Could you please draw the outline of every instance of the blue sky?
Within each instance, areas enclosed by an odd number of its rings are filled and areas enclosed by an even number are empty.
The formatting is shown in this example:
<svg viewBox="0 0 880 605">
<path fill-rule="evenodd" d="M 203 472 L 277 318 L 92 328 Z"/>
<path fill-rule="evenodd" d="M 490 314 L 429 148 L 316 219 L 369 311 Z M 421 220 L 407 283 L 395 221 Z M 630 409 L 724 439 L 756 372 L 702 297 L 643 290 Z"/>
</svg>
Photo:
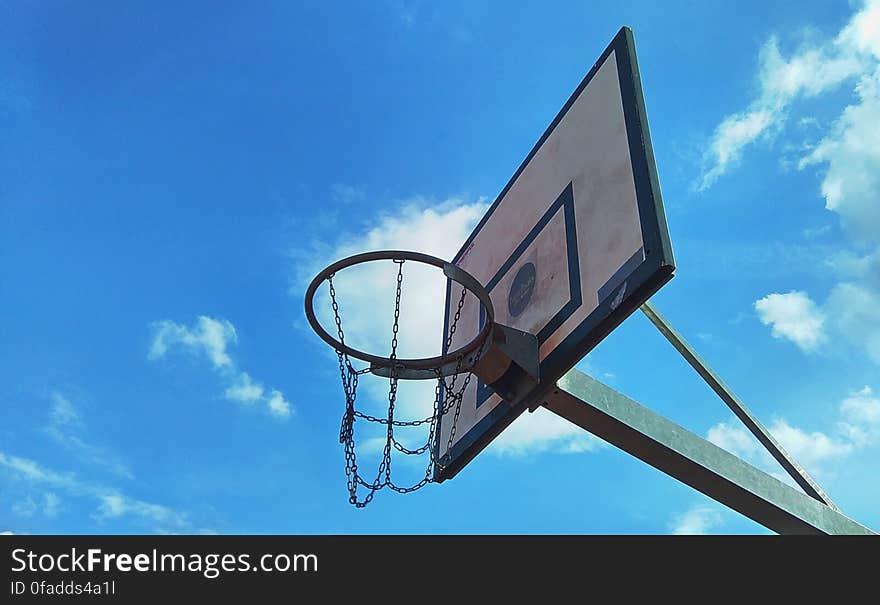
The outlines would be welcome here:
<svg viewBox="0 0 880 605">
<path fill-rule="evenodd" d="M 880 379 L 880 129 L 880 3 L 784 3 L 516 3 L 261 3 L 259 7 L 190 3 L 6 3 L 0 6 L 0 382 L 0 533 L 331 533 L 344 532 L 753 533 L 765 530 L 640 462 L 546 415 L 527 416 L 453 480 L 405 497 L 382 492 L 365 511 L 348 505 L 337 428 L 343 405 L 334 358 L 304 324 L 301 293 L 317 268 L 354 249 L 398 245 L 450 256 L 622 24 L 634 29 L 656 159 L 679 271 L 653 300 L 846 512 L 869 527 L 880 528 Z M 581 363 L 581 369 L 763 468 L 778 473 L 726 410 L 644 318 L 635 314 Z"/>
</svg>

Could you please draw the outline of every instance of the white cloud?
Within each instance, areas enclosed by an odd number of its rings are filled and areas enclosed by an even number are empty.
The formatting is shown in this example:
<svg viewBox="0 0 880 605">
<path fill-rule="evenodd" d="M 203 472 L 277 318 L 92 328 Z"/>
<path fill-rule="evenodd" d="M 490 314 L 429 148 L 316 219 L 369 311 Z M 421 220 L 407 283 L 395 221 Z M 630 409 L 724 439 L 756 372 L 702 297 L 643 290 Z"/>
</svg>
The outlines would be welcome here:
<svg viewBox="0 0 880 605">
<path fill-rule="evenodd" d="M 375 226 L 362 233 L 344 235 L 335 247 L 298 264 L 303 270 L 298 275 L 303 286 L 324 267 L 334 261 L 361 252 L 388 249 L 415 250 L 445 259 L 451 259 L 488 206 L 484 201 L 468 203 L 455 198 L 430 207 L 424 198 L 405 203 L 394 215 L 379 216 Z M 338 272 L 334 279 L 346 343 L 361 350 L 388 356 L 392 332 L 397 264 L 388 261 L 361 265 Z M 421 357 L 438 355 L 441 349 L 446 279 L 441 270 L 414 263 L 405 263 L 400 311 L 398 357 Z M 399 399 L 402 414 L 414 419 L 426 416 L 433 407 L 434 385 L 433 381 L 405 381 L 400 384 Z M 388 382 L 364 374 L 358 387 L 371 397 L 364 405 L 387 406 Z M 328 332 L 335 333 L 329 295 L 325 284 L 315 296 L 315 309 L 319 320 Z M 302 288 L 298 286 L 295 294 L 300 297 Z M 351 360 L 360 368 L 359 361 Z M 329 357 L 332 351 L 325 349 Z"/>
<path fill-rule="evenodd" d="M 397 212 L 380 217 L 377 225 L 360 236 L 340 246 L 337 251 L 348 254 L 379 249 L 395 249 L 416 250 L 450 260 L 473 227 L 489 207 L 484 200 L 468 203 L 458 198 L 454 198 L 438 204 L 430 205 L 428 200 L 418 198 L 406 204 Z"/>
<path fill-rule="evenodd" d="M 15 535 L 15 533 L 11 531 L 7 530 L 0 532 L 0 535 Z"/>
<path fill-rule="evenodd" d="M 844 28 L 838 37 L 839 44 L 855 48 L 858 52 L 872 55 L 876 58 L 880 58 L 880 3 L 876 0 L 868 0 L 863 7 Z"/>
<path fill-rule="evenodd" d="M 878 398 L 870 387 L 866 385 L 861 389 L 850 394 L 841 404 L 841 411 L 845 417 L 849 420 L 873 427 L 875 426 L 880 427 L 880 398 Z"/>
<path fill-rule="evenodd" d="M 128 465 L 115 454 L 106 448 L 94 445 L 77 435 L 66 432 L 58 427 L 50 425 L 45 430 L 48 436 L 71 452 L 80 459 L 94 465 L 103 467 L 115 475 L 129 479 L 134 479 L 134 475 Z"/>
<path fill-rule="evenodd" d="M 844 459 L 859 449 L 880 442 L 880 400 L 870 387 L 866 386 L 844 397 L 838 408 L 839 416 L 834 435 L 816 431 L 807 431 L 792 425 L 784 419 L 778 418 L 767 428 L 789 454 L 812 474 L 822 475 L 829 465 Z M 716 445 L 744 459 L 768 469 L 775 468 L 776 464 L 770 455 L 751 433 L 736 418 L 730 421 L 717 423 L 708 430 L 707 439 Z"/>
<path fill-rule="evenodd" d="M 51 395 L 52 400 L 51 421 L 54 425 L 72 425 L 77 426 L 81 424 L 81 420 L 78 412 L 71 402 L 63 395 L 57 391 L 53 391 Z"/>
<path fill-rule="evenodd" d="M 720 422 L 710 428 L 706 438 L 712 443 L 733 454 L 746 459 L 752 459 L 761 452 L 763 447 L 751 433 L 736 420 L 729 422 Z"/>
<path fill-rule="evenodd" d="M 847 230 L 861 241 L 880 241 L 880 135 L 880 129 L 876 128 L 880 121 L 880 66 L 873 73 L 864 75 L 855 88 L 860 102 L 846 107 L 832 130 L 799 164 L 800 168 L 821 163 L 827 167 L 821 185 L 821 191 L 826 201 L 826 208 L 838 214 Z"/>
<path fill-rule="evenodd" d="M 814 239 L 819 238 L 829 233 L 832 229 L 831 225 L 821 225 L 821 226 L 805 228 L 802 232 L 803 236 L 808 239 Z"/>
<path fill-rule="evenodd" d="M 44 493 L 42 511 L 48 517 L 55 517 L 61 509 L 61 499 L 55 494 L 51 492 Z"/>
<path fill-rule="evenodd" d="M 362 439 L 357 445 L 357 454 L 370 455 L 374 456 L 383 454 L 387 441 L 387 436 L 378 436 Z M 405 447 L 409 447 L 408 443 Z"/>
<path fill-rule="evenodd" d="M 703 506 L 699 506 L 691 509 L 675 518 L 669 527 L 671 534 L 680 535 L 704 535 L 723 524 L 723 517 L 720 511 L 714 508 Z"/>
<path fill-rule="evenodd" d="M 825 340 L 825 335 L 823 329 L 825 318 L 823 314 L 815 304 L 803 291 L 792 291 L 785 294 L 774 293 L 766 296 L 753 303 L 762 323 L 771 326 L 771 334 L 776 338 L 785 338 L 792 341 L 805 352 L 815 351 Z"/>
<path fill-rule="evenodd" d="M 769 137 L 780 129 L 787 119 L 790 105 L 800 97 L 809 98 L 831 91 L 871 70 L 877 59 L 877 36 L 874 26 L 880 13 L 880 3 L 872 0 L 856 13 L 836 37 L 817 43 L 805 43 L 787 58 L 782 55 L 777 37 L 771 37 L 764 45 L 759 53 L 758 94 L 746 109 L 723 118 L 714 132 L 706 156 L 706 165 L 699 183 L 699 190 L 705 190 L 734 165 L 748 146 L 762 137 Z"/>
<path fill-rule="evenodd" d="M 551 451 L 562 453 L 581 453 L 594 451 L 604 446 L 605 443 L 576 425 L 543 408 L 539 408 L 533 413 L 524 413 L 500 434 L 486 451 L 501 456 L 512 456 L 516 457 Z"/>
<path fill-rule="evenodd" d="M 709 153 L 714 161 L 714 165 L 704 173 L 699 189 L 705 190 L 727 171 L 731 164 L 740 159 L 744 147 L 765 133 L 775 118 L 773 112 L 767 109 L 756 109 L 749 111 L 729 116 L 722 121 L 714 132 Z"/>
<path fill-rule="evenodd" d="M 311 267 L 314 273 L 333 260 L 365 251 L 387 249 L 416 250 L 450 260 L 488 206 L 484 201 L 469 203 L 455 199 L 427 208 L 423 199 L 405 205 L 398 213 L 381 217 L 377 225 L 359 236 L 347 236 L 344 242 Z M 347 342 L 363 350 L 386 354 L 390 338 L 397 265 L 389 262 L 384 267 L 367 265 L 338 273 L 334 280 Z M 439 270 L 406 265 L 399 331 L 400 356 L 413 357 L 437 355 L 441 345 L 446 281 Z M 601 442 L 577 427 L 540 408 L 533 414 L 525 414 L 504 431 L 489 449 L 497 455 L 515 456 L 545 451 L 570 452 L 592 451 L 601 446 Z M 401 383 L 399 400 L 404 411 L 414 418 L 428 414 L 433 404 L 433 382 L 423 383 Z M 365 387 L 380 406 L 387 395 L 387 382 L 367 382 L 370 377 L 364 377 Z M 329 299 L 316 297 L 316 310 L 324 326 L 333 326 L 333 320 L 329 312 Z M 362 444 L 365 453 L 385 444 L 383 437 Z"/>
<path fill-rule="evenodd" d="M 489 206 L 485 200 L 469 203 L 456 198 L 432 205 L 425 199 L 419 198 L 405 204 L 393 214 L 381 216 L 373 227 L 360 234 L 346 234 L 337 245 L 304 263 L 297 263 L 306 270 L 298 272 L 299 283 L 296 293 L 323 267 L 340 258 L 367 251 L 390 249 L 413 250 L 450 260 Z M 365 351 L 387 356 L 391 335 L 397 265 L 390 262 L 359 266 L 338 272 L 334 279 L 346 343 Z M 407 262 L 404 273 L 399 330 L 399 357 L 437 356 L 441 348 L 446 280 L 441 271 Z M 546 451 L 563 452 L 586 452 L 601 447 L 602 443 L 581 429 L 543 409 L 531 414 L 525 414 L 504 431 L 488 450 L 500 456 L 515 456 Z M 411 419 L 427 416 L 434 405 L 434 381 L 402 381 L 399 386 L 398 403 L 401 416 Z M 387 409 L 388 382 L 363 375 L 360 388 L 369 395 L 369 401 L 357 400 L 364 405 Z M 334 321 L 326 285 L 315 297 L 316 313 L 324 328 L 333 333 Z M 384 447 L 384 437 L 367 437 L 358 447 L 364 453 L 376 453 Z M 419 440 L 413 434 L 412 443 Z"/>
<path fill-rule="evenodd" d="M 451 259 L 488 206 L 482 202 L 468 204 L 454 199 L 434 207 L 423 207 L 417 203 L 409 203 L 396 214 L 381 217 L 375 227 L 360 235 L 347 237 L 327 258 L 334 260 L 362 252 L 387 249 L 415 250 L 445 259 Z M 390 343 L 397 265 L 388 261 L 363 265 L 339 272 L 334 280 L 342 315 L 347 342 L 361 349 L 387 355 Z M 409 262 L 405 266 L 400 318 L 400 357 L 433 356 L 439 354 L 442 332 L 446 280 L 441 270 Z M 320 298 L 316 297 L 316 307 L 325 326 L 333 326 L 329 302 L 325 291 Z M 323 258 L 316 266 L 330 263 Z"/>
<path fill-rule="evenodd" d="M 830 317 L 836 329 L 850 342 L 864 349 L 870 359 L 876 363 L 880 364 L 880 295 L 866 284 L 844 282 L 837 285 L 833 289 L 825 306 Z"/>
<path fill-rule="evenodd" d="M 155 360 L 165 357 L 169 351 L 178 348 L 193 355 L 203 355 L 211 361 L 213 367 L 228 384 L 224 392 L 224 398 L 245 405 L 251 405 L 259 401 L 264 401 L 270 414 L 277 418 L 286 418 L 290 416 L 290 405 L 278 389 L 272 389 L 270 395 L 266 397 L 264 387 L 259 381 L 254 381 L 247 372 L 239 370 L 228 351 L 229 346 L 237 343 L 237 332 L 232 323 L 224 319 L 217 319 L 200 315 L 192 328 L 167 320 L 156 321 L 152 324 L 154 335 L 148 354 L 148 359 Z"/>
<path fill-rule="evenodd" d="M 794 291 L 784 294 L 771 294 L 755 302 L 755 306 L 761 322 L 772 327 L 772 335 L 777 338 L 786 338 L 797 344 L 804 352 L 812 352 L 829 341 L 828 335 L 834 335 L 834 344 L 847 343 L 861 350 L 875 363 L 880 364 L 880 248 L 871 254 L 860 256 L 845 252 L 833 255 L 828 260 L 828 267 L 842 275 L 848 280 L 835 285 L 822 305 L 816 305 L 804 292 Z"/>
<path fill-rule="evenodd" d="M 78 489 L 80 484 L 76 480 L 72 474 L 64 474 L 45 469 L 33 460 L 7 455 L 0 451 L 0 465 L 13 471 L 17 474 L 31 481 L 48 484 L 49 485 L 74 489 Z"/>
<path fill-rule="evenodd" d="M 96 503 L 95 518 L 100 520 L 129 516 L 152 522 L 161 522 L 175 525 L 185 530 L 189 526 L 186 516 L 162 505 L 147 502 L 130 497 L 117 489 L 86 481 L 82 481 L 72 473 L 62 473 L 44 467 L 34 460 L 10 455 L 0 451 L 0 470 L 4 469 L 17 479 L 34 486 L 51 487 L 64 492 L 73 498 L 86 498 Z M 55 514 L 60 510 L 61 499 L 53 492 L 48 492 L 44 495 L 42 509 L 49 517 Z"/>
<path fill-rule="evenodd" d="M 92 502 L 95 506 L 92 517 L 101 522 L 111 519 L 126 517 L 176 527 L 181 531 L 187 531 L 190 527 L 186 515 L 163 505 L 134 498 L 117 487 L 82 479 L 72 472 L 60 472 L 47 467 L 32 459 L 12 455 L 0 451 L 0 483 L 11 486 L 15 491 L 27 495 L 12 506 L 13 512 L 21 516 L 32 516 L 39 512 L 50 518 L 57 516 L 66 508 L 66 500 Z M 124 473 L 119 473 L 118 465 L 104 449 L 89 444 L 73 433 L 85 430 L 85 423 L 81 412 L 68 397 L 58 391 L 52 391 L 51 396 L 52 404 L 49 415 L 48 434 L 62 445 L 72 450 L 77 457 L 91 466 L 108 468 L 129 478 L 133 476 L 124 466 Z"/>
<path fill-rule="evenodd" d="M 869 386 L 865 386 L 861 389 L 853 392 L 842 402 L 840 409 L 842 420 L 839 424 L 839 430 L 851 440 L 856 447 L 860 447 L 880 441 L 880 400 Z"/>
<path fill-rule="evenodd" d="M 764 311 L 758 310 L 764 323 L 772 326 L 774 336 L 792 340 L 804 351 L 813 351 L 826 341 L 849 343 L 864 351 L 871 360 L 880 365 L 880 129 L 876 128 L 880 121 L 880 0 L 870 0 L 859 5 L 850 19 L 836 36 L 806 44 L 785 59 L 775 39 L 771 39 L 762 50 L 759 74 L 760 93 L 748 110 L 722 120 L 722 125 L 739 115 L 757 111 L 771 111 L 771 124 L 731 140 L 730 149 L 720 151 L 716 146 L 724 144 L 724 137 L 716 136 L 712 154 L 712 165 L 704 174 L 703 185 L 717 177 L 755 136 L 781 128 L 793 99 L 824 94 L 842 84 L 851 84 L 854 100 L 843 107 L 829 130 L 816 134 L 818 140 L 806 140 L 792 148 L 800 148 L 799 169 L 816 168 L 821 180 L 819 191 L 828 210 L 835 213 L 858 247 L 859 253 L 839 252 L 829 255 L 826 266 L 838 273 L 843 281 L 834 286 L 824 304 L 818 306 L 801 293 L 790 293 L 787 300 L 766 297 L 756 304 L 764 303 Z M 827 339 L 827 334 L 840 338 Z"/>
<path fill-rule="evenodd" d="M 827 266 L 848 280 L 854 280 L 875 291 L 880 290 L 880 247 L 869 253 L 863 254 L 847 250 L 839 251 L 826 260 Z"/>
<path fill-rule="evenodd" d="M 11 509 L 14 514 L 20 517 L 28 518 L 34 516 L 37 510 L 37 504 L 31 495 L 27 495 L 27 496 L 13 504 Z"/>
<path fill-rule="evenodd" d="M 274 389 L 268 399 L 268 408 L 272 414 L 278 417 L 285 418 L 289 416 L 291 412 L 289 403 L 284 398 L 281 392 Z"/>
<path fill-rule="evenodd" d="M 191 353 L 202 353 L 208 356 L 215 367 L 220 368 L 228 366 L 232 363 L 226 351 L 227 345 L 237 341 L 237 334 L 231 323 L 225 320 L 219 320 L 205 316 L 199 316 L 195 328 L 190 328 L 168 320 L 162 320 L 154 323 L 154 337 L 148 355 L 148 359 L 158 359 L 163 357 L 168 353 L 169 349 L 180 348 Z"/>
<path fill-rule="evenodd" d="M 88 442 L 83 435 L 85 431 L 85 423 L 80 412 L 70 399 L 58 391 L 53 391 L 51 395 L 52 403 L 49 419 L 49 424 L 45 427 L 45 431 L 48 436 L 71 452 L 77 457 L 87 463 L 102 467 L 117 475 L 130 479 L 135 478 L 128 466 L 115 454 L 107 449 Z"/>
<path fill-rule="evenodd" d="M 777 38 L 772 36 L 760 51 L 760 68 L 761 104 L 771 107 L 783 107 L 800 95 L 807 97 L 813 97 L 833 89 L 845 81 L 855 76 L 864 69 L 865 60 L 849 45 L 837 40 L 814 46 L 804 45 L 788 59 L 782 56 Z"/>
<path fill-rule="evenodd" d="M 38 511 L 47 517 L 52 518 L 58 515 L 61 508 L 61 500 L 54 492 L 47 492 L 42 495 L 38 502 L 31 494 L 26 496 L 12 505 L 12 512 L 21 517 L 33 517 Z"/>
<path fill-rule="evenodd" d="M 845 434 L 833 437 L 819 431 L 808 432 L 791 425 L 785 419 L 777 419 L 767 428 L 789 454 L 812 474 L 821 475 L 825 470 L 825 464 L 844 458 L 854 451 L 856 446 Z M 776 464 L 771 456 L 750 432 L 734 418 L 729 423 L 721 422 L 710 428 L 707 434 L 707 439 L 716 445 L 744 459 L 768 469 L 776 469 Z"/>
<path fill-rule="evenodd" d="M 784 420 L 778 419 L 768 428 L 773 435 L 793 457 L 806 467 L 817 471 L 821 470 L 820 464 L 844 458 L 853 451 L 853 444 L 843 439 L 829 436 L 819 431 L 809 432 L 790 425 Z"/>
<path fill-rule="evenodd" d="M 262 399 L 264 395 L 264 388 L 258 383 L 254 383 L 246 372 L 241 372 L 235 383 L 226 389 L 225 396 L 228 399 L 246 404 L 251 404 Z"/>
<path fill-rule="evenodd" d="M 187 525 L 183 516 L 164 506 L 131 498 L 117 492 L 109 492 L 99 496 L 99 504 L 96 514 L 98 520 L 114 519 L 125 516 L 131 515 L 158 523 L 173 524 L 177 526 Z"/>
</svg>

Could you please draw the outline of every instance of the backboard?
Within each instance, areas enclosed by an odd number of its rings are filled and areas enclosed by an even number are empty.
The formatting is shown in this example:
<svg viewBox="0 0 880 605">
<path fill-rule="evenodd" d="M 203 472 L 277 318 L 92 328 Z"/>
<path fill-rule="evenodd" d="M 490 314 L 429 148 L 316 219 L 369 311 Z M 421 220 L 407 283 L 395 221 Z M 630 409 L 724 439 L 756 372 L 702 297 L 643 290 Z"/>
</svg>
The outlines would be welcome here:
<svg viewBox="0 0 880 605">
<path fill-rule="evenodd" d="M 434 452 L 443 463 L 434 476 L 438 482 L 452 477 L 520 414 L 554 387 L 556 381 L 673 276 L 674 265 L 651 145 L 631 29 L 623 27 L 583 79 L 452 261 L 473 276 L 488 289 L 496 312 L 496 322 L 538 335 L 541 383 L 522 401 L 507 402 L 474 379 L 465 391 L 452 440 L 452 410 L 441 418 Z M 450 347 L 469 341 L 482 328 L 481 306 L 473 299 L 467 299 Z M 447 288 L 446 323 L 448 328 L 457 307 L 460 292 Z"/>
</svg>

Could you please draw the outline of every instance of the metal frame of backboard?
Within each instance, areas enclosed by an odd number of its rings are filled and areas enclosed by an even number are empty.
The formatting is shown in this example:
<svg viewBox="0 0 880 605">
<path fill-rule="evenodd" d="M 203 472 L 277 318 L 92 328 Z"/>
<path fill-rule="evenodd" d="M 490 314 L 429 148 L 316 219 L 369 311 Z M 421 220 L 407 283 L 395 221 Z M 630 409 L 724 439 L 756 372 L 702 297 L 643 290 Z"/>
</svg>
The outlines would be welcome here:
<svg viewBox="0 0 880 605">
<path fill-rule="evenodd" d="M 440 450 L 440 438 L 435 445 L 435 454 L 443 461 L 436 469 L 434 480 L 441 481 L 451 478 L 526 409 L 533 405 L 568 370 L 673 276 L 674 263 L 651 144 L 632 31 L 624 26 L 617 34 L 553 120 L 456 255 L 452 263 L 458 263 L 470 250 L 474 239 L 502 202 L 508 192 L 605 63 L 611 56 L 615 59 L 630 163 L 641 230 L 643 248 L 605 284 L 605 296 L 600 298 L 598 306 L 541 361 L 541 384 L 524 399 L 516 402 L 501 401 L 457 439 L 445 456 Z M 542 219 L 513 252 L 486 287 L 490 290 L 504 270 L 540 231 L 541 224 L 561 212 L 565 218 L 566 246 L 572 247 L 569 209 L 571 183 L 561 191 Z M 448 330 L 451 289 L 447 288 L 446 334 Z M 624 280 L 630 284 L 622 300 L 609 294 L 623 291 Z M 442 417 L 436 434 L 441 435 Z"/>
</svg>

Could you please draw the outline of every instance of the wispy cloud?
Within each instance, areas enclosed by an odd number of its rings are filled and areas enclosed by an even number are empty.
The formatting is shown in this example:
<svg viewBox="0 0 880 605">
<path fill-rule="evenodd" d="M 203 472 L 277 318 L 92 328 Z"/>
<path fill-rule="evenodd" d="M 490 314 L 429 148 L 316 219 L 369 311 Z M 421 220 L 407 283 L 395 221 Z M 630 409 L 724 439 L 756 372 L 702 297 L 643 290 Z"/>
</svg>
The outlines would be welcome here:
<svg viewBox="0 0 880 605">
<path fill-rule="evenodd" d="M 857 283 L 845 282 L 836 285 L 829 296 L 825 306 L 836 330 L 850 343 L 861 348 L 874 363 L 880 364 L 880 292 L 867 282 Z"/>
<path fill-rule="evenodd" d="M 716 129 L 711 142 L 709 154 L 714 160 L 713 165 L 705 172 L 699 186 L 699 190 L 705 190 L 727 171 L 732 163 L 738 161 L 745 147 L 767 131 L 775 119 L 774 112 L 767 109 L 756 109 L 728 116 Z"/>
<path fill-rule="evenodd" d="M 820 431 L 808 431 L 793 425 L 784 419 L 778 418 L 771 423 L 768 429 L 784 448 L 812 474 L 819 475 L 827 473 L 831 464 L 845 459 L 859 449 L 877 444 L 880 440 L 880 401 L 870 387 L 866 386 L 849 394 L 838 406 L 838 419 L 831 434 Z M 758 441 L 735 418 L 727 422 L 721 422 L 711 427 L 707 433 L 707 439 L 725 450 L 761 466 L 781 478 L 774 460 Z"/>
<path fill-rule="evenodd" d="M 863 388 L 853 392 L 843 400 L 840 407 L 841 419 L 838 425 L 838 430 L 850 440 L 854 447 L 862 447 L 880 441 L 880 399 L 869 386 L 864 386 Z"/>
<path fill-rule="evenodd" d="M 190 355 L 207 358 L 228 386 L 224 389 L 224 396 L 229 400 L 240 404 L 251 405 L 261 401 L 265 403 L 267 411 L 273 416 L 282 419 L 288 418 L 292 412 L 291 406 L 280 391 L 273 389 L 266 395 L 266 390 L 260 382 L 253 380 L 247 372 L 240 370 L 230 355 L 229 349 L 237 343 L 238 336 L 235 327 L 228 320 L 199 315 L 194 325 L 190 327 L 168 320 L 160 320 L 152 324 L 153 336 L 147 357 L 151 360 L 161 360 L 174 351 L 180 351 Z"/>
<path fill-rule="evenodd" d="M 352 204 L 364 200 L 366 196 L 365 188 L 361 187 L 337 183 L 331 186 L 331 193 L 334 201 L 344 204 Z"/>
<path fill-rule="evenodd" d="M 42 509 L 44 514 L 48 517 L 56 517 L 61 508 L 61 498 L 52 492 L 46 492 L 43 497 L 43 504 Z"/>
<path fill-rule="evenodd" d="M 180 514 L 165 506 L 134 499 L 117 492 L 110 491 L 97 496 L 99 503 L 95 516 L 99 520 L 115 519 L 126 516 L 135 516 L 155 523 L 170 524 L 179 528 L 188 526 L 185 516 Z"/>
<path fill-rule="evenodd" d="M 105 469 L 116 475 L 130 479 L 134 478 L 133 474 L 128 466 L 114 453 L 107 448 L 90 443 L 85 437 L 86 431 L 85 423 L 80 412 L 67 396 L 56 390 L 51 392 L 50 396 L 52 403 L 49 418 L 49 424 L 44 428 L 47 435 L 82 461 Z"/>
<path fill-rule="evenodd" d="M 716 508 L 708 506 L 697 506 L 692 508 L 684 513 L 677 515 L 669 525 L 669 533 L 676 535 L 701 535 L 708 534 L 722 525 L 724 521 L 721 511 Z"/>
<path fill-rule="evenodd" d="M 43 466 L 34 460 L 5 453 L 0 450 L 0 470 L 4 470 L 13 477 L 35 488 L 50 488 L 64 492 L 70 497 L 92 501 L 94 508 L 94 519 L 101 521 L 123 517 L 133 517 L 151 523 L 159 522 L 177 527 L 183 531 L 190 527 L 186 515 L 165 506 L 140 500 L 127 495 L 120 489 L 82 480 L 73 472 L 60 472 Z M 46 492 L 41 504 L 43 512 L 48 516 L 53 516 L 60 510 L 61 500 L 54 492 Z M 38 506 L 37 502 L 33 502 L 34 510 Z"/>
<path fill-rule="evenodd" d="M 703 190 L 728 171 L 749 144 L 782 128 L 798 99 L 823 95 L 843 85 L 852 86 L 854 101 L 843 107 L 829 129 L 808 118 L 810 138 L 792 146 L 802 155 L 797 163 L 800 169 L 815 168 L 820 172 L 819 192 L 828 210 L 835 213 L 858 252 L 832 254 L 814 266 L 837 271 L 840 280 L 823 301 L 811 298 L 806 292 L 771 293 L 754 303 L 763 324 L 770 326 L 773 337 L 789 339 L 805 352 L 814 352 L 827 343 L 850 343 L 880 365 L 880 196 L 880 67 L 880 0 L 867 0 L 858 6 L 842 29 L 833 36 L 812 36 L 786 57 L 777 38 L 771 38 L 760 51 L 758 68 L 759 94 L 746 110 L 723 118 L 713 137 L 706 168 L 699 183 Z M 796 134 L 808 136 L 802 128 Z"/>
<path fill-rule="evenodd" d="M 814 473 L 821 474 L 824 470 L 823 465 L 828 462 L 848 456 L 853 450 L 853 443 L 845 438 L 830 436 L 820 431 L 809 432 L 791 425 L 785 419 L 777 419 L 767 428 L 793 457 Z M 707 439 L 722 448 L 744 458 L 760 464 L 765 468 L 771 469 L 775 466 L 771 457 L 750 432 L 741 425 L 738 420 L 733 419 L 728 422 L 720 422 L 708 430 Z"/>
<path fill-rule="evenodd" d="M 32 517 L 39 512 L 49 518 L 56 517 L 61 507 L 61 500 L 54 492 L 47 492 L 36 498 L 33 495 L 29 494 L 12 505 L 11 509 L 14 514 L 20 517 L 28 518 Z"/>
<path fill-rule="evenodd" d="M 704 190 L 711 186 L 735 165 L 747 147 L 763 138 L 771 138 L 786 122 L 791 104 L 800 98 L 810 98 L 836 89 L 847 81 L 858 80 L 858 87 L 865 88 L 864 79 L 872 71 L 878 57 L 877 26 L 880 3 L 871 0 L 858 10 L 842 30 L 834 37 L 818 43 L 805 42 L 799 49 L 787 57 L 782 54 L 778 37 L 773 36 L 765 43 L 758 56 L 758 94 L 746 109 L 724 117 L 714 131 L 705 157 L 706 166 L 697 184 L 697 189 Z M 822 151 L 811 161 L 822 161 L 828 151 Z M 830 143 L 823 148 L 830 150 Z"/>
<path fill-rule="evenodd" d="M 42 467 L 36 462 L 30 459 L 7 455 L 0 451 L 0 465 L 9 469 L 19 476 L 31 481 L 54 487 L 69 489 L 76 491 L 82 491 L 81 485 L 72 473 L 59 473 Z"/>
<path fill-rule="evenodd" d="M 37 503 L 32 495 L 28 495 L 12 504 L 11 509 L 14 514 L 19 517 L 29 518 L 35 515 L 38 509 Z"/>
<path fill-rule="evenodd" d="M 595 451 L 605 446 L 606 444 L 581 428 L 543 408 L 538 408 L 534 413 L 522 415 L 509 426 L 490 446 L 487 451 L 499 456 L 519 457 L 544 452 L 569 453 L 582 453 Z"/>
<path fill-rule="evenodd" d="M 831 132 L 816 145 L 814 149 L 799 162 L 799 168 L 818 165 L 826 168 L 821 183 L 821 192 L 826 201 L 826 208 L 838 214 L 847 230 L 861 241 L 876 241 L 880 235 L 880 213 L 878 209 L 877 193 L 880 189 L 880 130 L 876 126 L 880 121 L 880 65 L 872 73 L 863 76 L 856 87 L 859 102 L 845 108 Z"/>
<path fill-rule="evenodd" d="M 51 393 L 52 403 L 50 418 L 53 426 L 81 426 L 82 422 L 78 411 L 69 400 L 58 391 L 55 391 Z"/>
<path fill-rule="evenodd" d="M 803 236 L 808 239 L 814 239 L 819 238 L 829 233 L 832 229 L 831 225 L 821 225 L 821 226 L 806 228 L 802 232 Z"/>
<path fill-rule="evenodd" d="M 186 515 L 163 505 L 142 500 L 127 494 L 125 490 L 116 485 L 111 485 L 94 478 L 95 470 L 104 470 L 127 479 L 133 479 L 133 473 L 108 449 L 94 445 L 85 440 L 86 420 L 81 408 L 68 396 L 56 390 L 50 392 L 51 407 L 48 414 L 48 425 L 42 428 L 51 439 L 74 455 L 71 459 L 80 462 L 88 480 L 75 472 L 52 469 L 33 459 L 0 451 L 0 480 L 8 485 L 15 485 L 15 490 L 23 496 L 11 505 L 13 513 L 22 518 L 30 518 L 39 514 L 51 519 L 68 510 L 80 508 L 83 504 L 92 507 L 91 518 L 101 524 L 113 519 L 132 519 L 138 522 L 176 528 L 180 531 L 189 531 L 190 525 Z"/>
</svg>

